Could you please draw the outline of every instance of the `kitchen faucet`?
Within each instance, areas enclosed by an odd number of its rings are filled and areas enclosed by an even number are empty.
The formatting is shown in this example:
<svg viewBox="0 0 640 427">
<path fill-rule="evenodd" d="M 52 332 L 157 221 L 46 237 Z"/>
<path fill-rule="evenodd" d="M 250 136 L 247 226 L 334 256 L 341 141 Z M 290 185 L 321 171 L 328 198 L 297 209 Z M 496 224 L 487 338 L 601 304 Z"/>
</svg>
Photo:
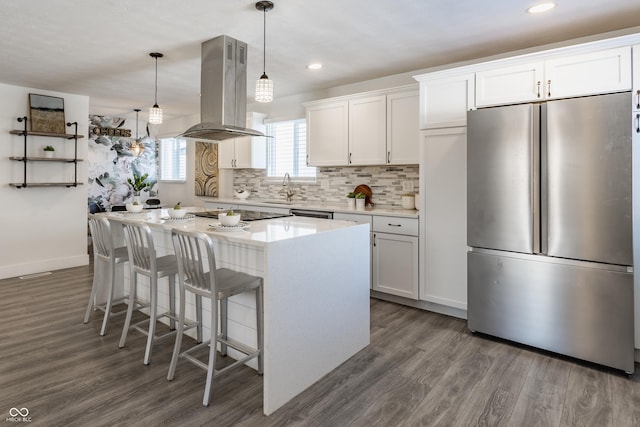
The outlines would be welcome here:
<svg viewBox="0 0 640 427">
<path fill-rule="evenodd" d="M 283 187 L 280 193 L 284 193 L 287 202 L 291 202 L 292 198 L 295 194 L 292 187 L 291 180 L 290 176 L 288 172 L 286 172 L 283 179 L 282 187 Z"/>
</svg>

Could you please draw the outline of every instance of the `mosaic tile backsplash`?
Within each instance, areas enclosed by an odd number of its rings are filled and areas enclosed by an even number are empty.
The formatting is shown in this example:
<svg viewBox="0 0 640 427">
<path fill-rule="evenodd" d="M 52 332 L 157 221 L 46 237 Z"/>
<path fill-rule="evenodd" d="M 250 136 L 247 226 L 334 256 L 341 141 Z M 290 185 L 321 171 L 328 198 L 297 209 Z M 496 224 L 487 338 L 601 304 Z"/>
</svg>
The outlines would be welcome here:
<svg viewBox="0 0 640 427">
<path fill-rule="evenodd" d="M 307 184 L 295 182 L 293 186 L 295 194 L 293 201 L 336 202 L 345 202 L 346 194 L 352 191 L 357 185 L 366 184 L 372 189 L 372 201 L 377 207 L 400 208 L 402 194 L 414 193 L 418 192 L 419 174 L 419 166 L 415 165 L 407 166 L 377 166 L 355 167 L 324 167 L 318 168 L 316 182 Z M 282 188 L 282 181 L 267 181 L 265 170 L 251 169 L 235 169 L 233 179 L 235 191 L 245 189 L 251 191 L 251 198 L 258 199 L 279 199 L 284 197 L 279 193 Z M 413 184 L 413 191 L 403 191 L 403 185 L 406 181 Z"/>
</svg>

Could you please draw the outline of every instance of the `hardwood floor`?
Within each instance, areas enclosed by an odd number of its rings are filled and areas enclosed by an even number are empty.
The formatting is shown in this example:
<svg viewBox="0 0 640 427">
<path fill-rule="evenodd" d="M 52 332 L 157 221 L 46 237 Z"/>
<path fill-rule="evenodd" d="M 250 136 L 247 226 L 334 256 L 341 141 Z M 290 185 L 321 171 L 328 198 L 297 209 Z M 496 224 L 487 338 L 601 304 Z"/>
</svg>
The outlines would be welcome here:
<svg viewBox="0 0 640 427">
<path fill-rule="evenodd" d="M 3 326 L 0 336 L 0 413 L 10 419 L 10 408 L 28 408 L 32 426 L 153 426 L 157 425 L 274 426 L 473 426 L 640 426 L 640 374 L 629 378 L 616 371 L 490 338 L 469 334 L 465 321 L 377 300 L 371 300 L 371 345 L 267 418 L 262 413 L 262 377 L 244 366 L 216 382 L 212 405 L 206 408 L 201 406 L 205 372 L 190 364 L 179 363 L 175 380 L 168 383 L 166 376 L 174 340 L 157 342 L 149 367 L 142 364 L 146 336 L 132 331 L 123 350 L 117 347 L 124 318 L 113 319 L 104 338 L 98 335 L 102 313 L 96 312 L 87 326 L 81 322 L 91 286 L 92 266 L 57 271 L 42 277 L 0 280 L 0 320 Z"/>
</svg>

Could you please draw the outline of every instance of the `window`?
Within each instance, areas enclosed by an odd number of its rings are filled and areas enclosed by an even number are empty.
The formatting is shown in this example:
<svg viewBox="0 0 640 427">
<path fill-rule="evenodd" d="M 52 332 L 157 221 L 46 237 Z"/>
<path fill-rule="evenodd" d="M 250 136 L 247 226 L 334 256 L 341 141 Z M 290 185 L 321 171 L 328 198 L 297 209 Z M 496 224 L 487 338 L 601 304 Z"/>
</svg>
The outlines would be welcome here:
<svg viewBox="0 0 640 427">
<path fill-rule="evenodd" d="M 295 120 L 269 123 L 267 126 L 267 135 L 273 138 L 268 138 L 267 147 L 267 177 L 272 178 L 279 178 L 284 177 L 285 173 L 288 173 L 292 179 L 303 180 L 315 180 L 317 168 L 306 166 L 306 119 Z"/>
<path fill-rule="evenodd" d="M 178 138 L 161 138 L 159 145 L 160 157 L 159 155 L 160 165 L 159 181 L 178 181 L 182 182 L 186 181 L 186 140 Z"/>
</svg>

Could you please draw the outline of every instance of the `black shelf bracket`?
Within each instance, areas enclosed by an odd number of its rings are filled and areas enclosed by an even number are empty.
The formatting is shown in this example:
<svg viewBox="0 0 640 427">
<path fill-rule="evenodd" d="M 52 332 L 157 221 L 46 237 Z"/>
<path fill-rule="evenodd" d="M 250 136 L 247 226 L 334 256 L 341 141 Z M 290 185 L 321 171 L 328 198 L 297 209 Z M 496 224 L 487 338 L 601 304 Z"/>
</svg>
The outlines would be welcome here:
<svg viewBox="0 0 640 427">
<path fill-rule="evenodd" d="M 17 188 L 23 188 L 27 187 L 27 144 L 28 122 L 28 118 L 25 116 L 17 118 L 18 123 L 24 122 L 24 129 L 23 136 L 24 140 L 23 159 L 23 181 L 22 186 Z"/>
<path fill-rule="evenodd" d="M 74 128 L 74 138 L 73 136 L 74 142 L 74 182 L 73 187 L 77 187 L 78 183 L 78 169 L 77 171 L 78 165 L 77 159 L 78 157 L 78 133 L 77 129 L 78 127 L 78 123 L 77 121 L 75 122 L 68 122 L 66 123 L 67 127 L 71 127 L 73 124 Z"/>
</svg>

